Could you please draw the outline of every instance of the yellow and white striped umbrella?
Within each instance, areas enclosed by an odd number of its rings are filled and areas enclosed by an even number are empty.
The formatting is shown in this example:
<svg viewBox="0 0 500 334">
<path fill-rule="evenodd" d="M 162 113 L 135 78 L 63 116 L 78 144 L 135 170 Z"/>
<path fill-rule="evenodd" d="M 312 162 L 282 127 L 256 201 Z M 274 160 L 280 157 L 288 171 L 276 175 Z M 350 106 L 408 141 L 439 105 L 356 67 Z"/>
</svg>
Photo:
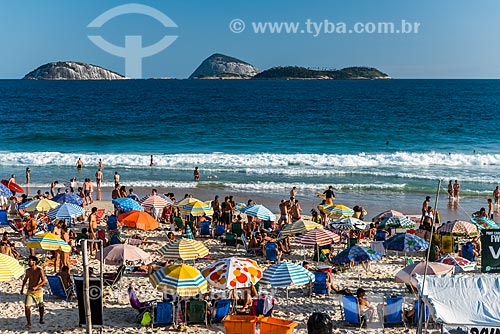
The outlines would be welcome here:
<svg viewBox="0 0 500 334">
<path fill-rule="evenodd" d="M 177 206 L 181 208 L 181 207 L 185 205 L 189 205 L 201 200 L 199 200 L 193 197 L 187 197 L 175 204 Z"/>
<path fill-rule="evenodd" d="M 36 234 L 34 236 L 27 239 L 26 247 L 31 248 L 38 248 L 46 250 L 61 250 L 64 252 L 71 252 L 71 246 L 63 240 L 58 236 L 54 234 L 49 232 L 44 233 Z"/>
<path fill-rule="evenodd" d="M 354 215 L 354 211 L 350 208 L 344 205 L 340 204 L 335 204 L 330 206 L 328 205 L 319 205 L 318 208 L 321 211 L 326 214 L 334 217 L 338 219 L 346 217 L 349 217 Z"/>
<path fill-rule="evenodd" d="M 14 279 L 18 279 L 20 277 L 24 274 L 24 269 L 15 258 L 9 256 L 5 254 L 0 254 L 0 281 L 9 281 Z"/>
<path fill-rule="evenodd" d="M 151 275 L 149 276 L 151 284 L 158 290 L 171 294 L 178 295 L 182 297 L 187 297 L 194 296 L 200 293 L 206 293 L 208 289 L 207 281 L 196 268 L 185 264 L 174 264 L 160 269 L 156 271 Z"/>
<path fill-rule="evenodd" d="M 178 239 L 172 242 L 165 245 L 158 250 L 164 257 L 173 259 L 192 260 L 204 257 L 208 255 L 209 251 L 207 247 L 202 243 L 193 239 L 184 238 L 182 239 Z"/>
<path fill-rule="evenodd" d="M 295 222 L 291 224 L 288 224 L 284 226 L 281 232 L 284 235 L 292 235 L 309 231 L 317 228 L 319 229 L 323 229 L 323 226 L 321 225 L 308 220 L 307 220 L 300 219 Z"/>
<path fill-rule="evenodd" d="M 24 208 L 27 212 L 32 212 L 36 211 L 43 212 L 47 212 L 52 209 L 56 208 L 61 204 L 48 199 L 43 198 L 45 199 L 35 200 L 34 200 L 28 203 Z"/>
<path fill-rule="evenodd" d="M 212 215 L 214 212 L 211 206 L 211 202 L 209 201 L 205 202 L 199 201 L 197 201 L 192 203 L 183 205 L 180 208 L 181 213 L 185 214 L 189 214 L 193 216 L 195 216 Z"/>
</svg>

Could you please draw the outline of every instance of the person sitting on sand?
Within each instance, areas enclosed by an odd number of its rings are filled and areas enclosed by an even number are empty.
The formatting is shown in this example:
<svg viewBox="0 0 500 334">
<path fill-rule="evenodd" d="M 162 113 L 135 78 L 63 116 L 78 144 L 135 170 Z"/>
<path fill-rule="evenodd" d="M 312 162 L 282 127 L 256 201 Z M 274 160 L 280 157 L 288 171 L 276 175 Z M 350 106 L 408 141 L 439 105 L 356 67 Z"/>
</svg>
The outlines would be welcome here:
<svg viewBox="0 0 500 334">
<path fill-rule="evenodd" d="M 20 260 L 21 256 L 20 254 L 15 248 L 14 243 L 12 243 L 9 239 L 9 234 L 6 230 L 3 234 L 2 240 L 0 242 L 0 253 L 2 253 Z"/>
<path fill-rule="evenodd" d="M 73 282 L 71 276 L 69 272 L 69 267 L 65 265 L 60 269 L 62 270 L 55 275 L 60 276 L 63 283 L 64 289 L 67 290 L 68 288 L 73 286 Z"/>
<path fill-rule="evenodd" d="M 248 246 L 249 249 L 261 249 L 262 247 L 262 243 L 263 241 L 261 233 L 258 231 L 254 233 L 250 239 Z"/>
<path fill-rule="evenodd" d="M 365 295 L 366 291 L 362 288 L 358 288 L 356 293 L 357 301 L 359 306 L 360 314 L 361 316 L 365 316 L 367 319 L 367 321 L 372 321 L 374 312 L 375 312 L 376 308 L 375 306 L 371 304 L 365 299 Z"/>
<path fill-rule="evenodd" d="M 171 231 L 167 233 L 167 238 L 168 242 L 172 242 L 176 240 L 175 234 Z"/>
</svg>

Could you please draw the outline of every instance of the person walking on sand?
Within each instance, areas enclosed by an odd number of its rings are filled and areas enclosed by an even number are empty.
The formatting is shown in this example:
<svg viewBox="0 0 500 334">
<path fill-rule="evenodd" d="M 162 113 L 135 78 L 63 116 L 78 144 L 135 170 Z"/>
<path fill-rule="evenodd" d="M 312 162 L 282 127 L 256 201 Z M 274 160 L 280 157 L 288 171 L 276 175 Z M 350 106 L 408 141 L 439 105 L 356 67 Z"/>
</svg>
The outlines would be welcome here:
<svg viewBox="0 0 500 334">
<path fill-rule="evenodd" d="M 24 295 L 24 288 L 27 282 L 28 284 L 28 289 L 26 294 L 25 303 L 25 314 L 27 322 L 25 328 L 30 329 L 31 327 L 31 306 L 35 303 L 38 307 L 40 316 L 39 320 L 40 324 L 44 324 L 43 316 L 44 316 L 43 290 L 42 286 L 46 284 L 47 280 L 43 271 L 40 267 L 37 266 L 38 259 L 33 255 L 29 257 L 28 262 L 29 267 L 26 271 L 23 281 L 20 293 Z"/>
<path fill-rule="evenodd" d="M 77 163 L 76 161 L 77 170 L 81 171 L 80 170 L 82 169 L 83 165 L 83 160 L 82 162 L 81 158 L 78 158 Z"/>
<path fill-rule="evenodd" d="M 102 168 L 100 168 L 96 171 L 95 175 L 96 179 L 96 184 L 98 192 L 99 191 L 101 190 L 101 182 L 103 181 L 103 177 Z"/>
<path fill-rule="evenodd" d="M 200 177 L 200 173 L 198 167 L 195 167 L 194 171 L 193 175 L 194 173 L 194 181 L 199 181 Z"/>
<path fill-rule="evenodd" d="M 31 170 L 28 166 L 26 169 L 26 183 L 29 184 L 31 180 L 30 177 Z"/>
<path fill-rule="evenodd" d="M 458 181 L 459 180 L 455 180 L 455 182 L 453 186 L 453 192 L 455 200 L 455 202 L 457 202 L 458 204 L 459 200 L 460 185 Z"/>
</svg>

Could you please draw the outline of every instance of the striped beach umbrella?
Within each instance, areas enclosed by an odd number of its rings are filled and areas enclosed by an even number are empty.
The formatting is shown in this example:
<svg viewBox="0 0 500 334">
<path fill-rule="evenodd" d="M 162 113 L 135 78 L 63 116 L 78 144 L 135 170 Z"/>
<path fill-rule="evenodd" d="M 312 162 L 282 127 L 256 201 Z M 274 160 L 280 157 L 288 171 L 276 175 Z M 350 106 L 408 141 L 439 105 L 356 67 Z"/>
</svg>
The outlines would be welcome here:
<svg viewBox="0 0 500 334">
<path fill-rule="evenodd" d="M 9 256 L 5 254 L 0 254 L 0 281 L 9 281 L 14 279 L 18 279 L 20 277 L 24 274 L 24 269 L 15 258 Z"/>
<path fill-rule="evenodd" d="M 112 204 L 122 209 L 123 212 L 136 211 L 144 211 L 144 209 L 137 201 L 132 199 L 133 198 L 124 197 L 126 198 L 117 198 L 112 200 Z"/>
<path fill-rule="evenodd" d="M 437 228 L 437 232 L 441 234 L 448 234 L 456 236 L 466 236 L 470 237 L 475 236 L 479 234 L 478 227 L 474 224 L 469 222 L 456 220 L 454 221 L 450 221 Z"/>
<path fill-rule="evenodd" d="M 165 207 L 173 204 L 172 200 L 167 197 L 164 197 L 156 195 L 150 195 L 140 203 L 145 208 L 151 209 L 152 208 L 161 209 Z"/>
<path fill-rule="evenodd" d="M 398 217 L 402 217 L 406 216 L 402 213 L 398 211 L 392 210 L 388 210 L 379 214 L 372 218 L 372 221 L 381 221 L 389 217 L 398 216 Z"/>
<path fill-rule="evenodd" d="M 63 240 L 58 236 L 52 233 L 48 232 L 43 232 L 45 233 L 35 234 L 34 236 L 27 239 L 26 247 L 31 248 L 39 248 L 45 250 L 61 250 L 64 252 L 71 252 L 71 246 Z"/>
<path fill-rule="evenodd" d="M 310 230 L 317 229 L 323 229 L 323 226 L 321 225 L 308 220 L 299 219 L 293 223 L 285 225 L 281 231 L 282 235 L 293 235 L 306 232 Z"/>
<path fill-rule="evenodd" d="M 167 293 L 184 297 L 190 297 L 202 293 L 206 293 L 208 288 L 207 281 L 196 268 L 185 264 L 174 264 L 160 269 L 156 271 L 151 275 L 149 276 L 151 284 L 157 289 Z"/>
<path fill-rule="evenodd" d="M 367 223 L 359 219 L 351 217 L 346 217 L 341 219 L 337 220 L 330 224 L 330 225 L 333 229 L 340 230 L 365 230 L 368 228 Z"/>
<path fill-rule="evenodd" d="M 51 200 L 47 199 L 43 199 L 30 201 L 21 207 L 28 212 L 32 212 L 36 211 L 41 212 L 46 212 L 59 206 L 60 204 Z"/>
<path fill-rule="evenodd" d="M 341 265 L 351 263 L 349 262 L 354 261 L 355 263 L 360 262 L 376 260 L 380 260 L 382 258 L 381 254 L 374 250 L 370 248 L 362 246 L 353 246 L 344 250 L 338 254 L 333 258 L 333 263 Z"/>
<path fill-rule="evenodd" d="M 199 201 L 195 201 L 195 202 L 188 204 L 182 206 L 180 210 L 181 210 L 181 213 L 185 214 L 189 214 L 196 217 L 206 215 L 212 215 L 214 212 L 210 204 L 211 203 L 210 201 L 206 202 Z"/>
<path fill-rule="evenodd" d="M 318 206 L 318 209 L 324 213 L 332 216 L 338 218 L 350 217 L 350 216 L 354 215 L 354 210 L 344 205 L 340 204 L 330 205 L 322 205 Z"/>
<path fill-rule="evenodd" d="M 173 259 L 192 260 L 204 257 L 208 255 L 209 251 L 207 247 L 201 242 L 191 239 L 184 238 L 182 239 L 178 239 L 172 242 L 168 243 L 159 249 L 158 252 L 166 258 Z"/>
<path fill-rule="evenodd" d="M 230 257 L 218 260 L 202 271 L 202 274 L 207 280 L 210 285 L 222 289 L 230 289 L 247 288 L 257 283 L 262 278 L 262 270 L 255 261 L 247 258 Z"/>
<path fill-rule="evenodd" d="M 55 208 L 50 210 L 47 214 L 47 215 L 51 220 L 56 219 L 62 220 L 69 219 L 73 219 L 78 217 L 85 213 L 85 209 L 80 206 L 73 204 L 68 203 L 64 203 Z"/>
<path fill-rule="evenodd" d="M 310 283 L 315 281 L 315 277 L 313 273 L 301 266 L 300 265 L 285 261 L 285 262 L 278 263 L 271 266 L 265 270 L 262 277 L 259 282 L 259 284 L 268 284 L 274 287 L 281 287 L 298 286 Z"/>
<path fill-rule="evenodd" d="M 137 211 L 129 211 L 118 216 L 118 220 L 124 225 L 130 227 L 134 227 L 138 229 L 147 230 L 152 230 L 157 229 L 159 225 L 158 221 L 154 219 L 151 215 L 145 212 Z"/>
<path fill-rule="evenodd" d="M 0 184 L 0 196 L 2 196 L 9 197 L 13 195 L 12 191 L 9 188 L 2 184 Z"/>
<path fill-rule="evenodd" d="M 240 212 L 244 213 L 249 216 L 256 217 L 262 220 L 269 221 L 274 221 L 276 220 L 276 216 L 268 209 L 264 206 L 259 204 L 254 204 L 241 209 L 240 208 Z"/>
<path fill-rule="evenodd" d="M 396 228 L 411 229 L 416 227 L 416 223 L 405 217 L 395 216 L 385 218 L 378 226 L 377 229 L 387 229 Z"/>
<path fill-rule="evenodd" d="M 61 193 L 52 198 L 52 201 L 62 204 L 64 203 L 68 203 L 77 205 L 81 205 L 83 202 L 83 198 L 74 193 Z"/>
<path fill-rule="evenodd" d="M 339 242 L 341 238 L 336 234 L 328 230 L 322 229 L 314 229 L 305 233 L 301 236 L 297 238 L 298 242 L 304 245 L 313 246 L 321 246 Z"/>
<path fill-rule="evenodd" d="M 181 208 L 182 208 L 182 206 L 191 204 L 198 201 L 202 202 L 201 201 L 193 197 L 187 197 L 180 201 L 181 202 L 176 203 L 176 207 L 177 206 Z"/>
<path fill-rule="evenodd" d="M 387 250 L 401 251 L 408 252 L 413 252 L 422 250 L 426 250 L 429 246 L 429 242 L 413 234 L 406 233 L 404 234 L 397 234 L 382 243 Z"/>
</svg>

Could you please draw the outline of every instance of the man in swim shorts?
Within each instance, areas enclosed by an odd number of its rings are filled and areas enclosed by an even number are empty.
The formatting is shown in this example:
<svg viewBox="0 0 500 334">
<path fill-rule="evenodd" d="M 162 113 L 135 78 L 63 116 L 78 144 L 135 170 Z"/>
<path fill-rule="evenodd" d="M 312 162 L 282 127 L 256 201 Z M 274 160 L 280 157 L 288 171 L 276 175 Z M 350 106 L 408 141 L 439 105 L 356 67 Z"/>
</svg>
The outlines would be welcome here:
<svg viewBox="0 0 500 334">
<path fill-rule="evenodd" d="M 26 327 L 28 330 L 31 326 L 31 307 L 34 303 L 38 306 L 40 315 L 40 324 L 44 324 L 43 315 L 44 317 L 43 290 L 43 285 L 46 284 L 47 280 L 43 271 L 40 267 L 37 266 L 37 258 L 34 256 L 30 256 L 28 262 L 29 267 L 26 271 L 23 281 L 20 293 L 23 294 L 24 292 L 24 287 L 28 281 L 28 290 L 26 294 L 25 303 L 25 314 L 27 322 Z"/>
<path fill-rule="evenodd" d="M 333 205 L 333 200 L 335 197 L 333 190 L 333 186 L 329 186 L 329 188 L 322 193 L 325 195 L 326 203 L 328 205 Z"/>
<path fill-rule="evenodd" d="M 81 170 L 83 166 L 83 160 L 82 162 L 81 158 L 79 158 L 76 163 L 78 171 L 79 170 Z"/>
</svg>

